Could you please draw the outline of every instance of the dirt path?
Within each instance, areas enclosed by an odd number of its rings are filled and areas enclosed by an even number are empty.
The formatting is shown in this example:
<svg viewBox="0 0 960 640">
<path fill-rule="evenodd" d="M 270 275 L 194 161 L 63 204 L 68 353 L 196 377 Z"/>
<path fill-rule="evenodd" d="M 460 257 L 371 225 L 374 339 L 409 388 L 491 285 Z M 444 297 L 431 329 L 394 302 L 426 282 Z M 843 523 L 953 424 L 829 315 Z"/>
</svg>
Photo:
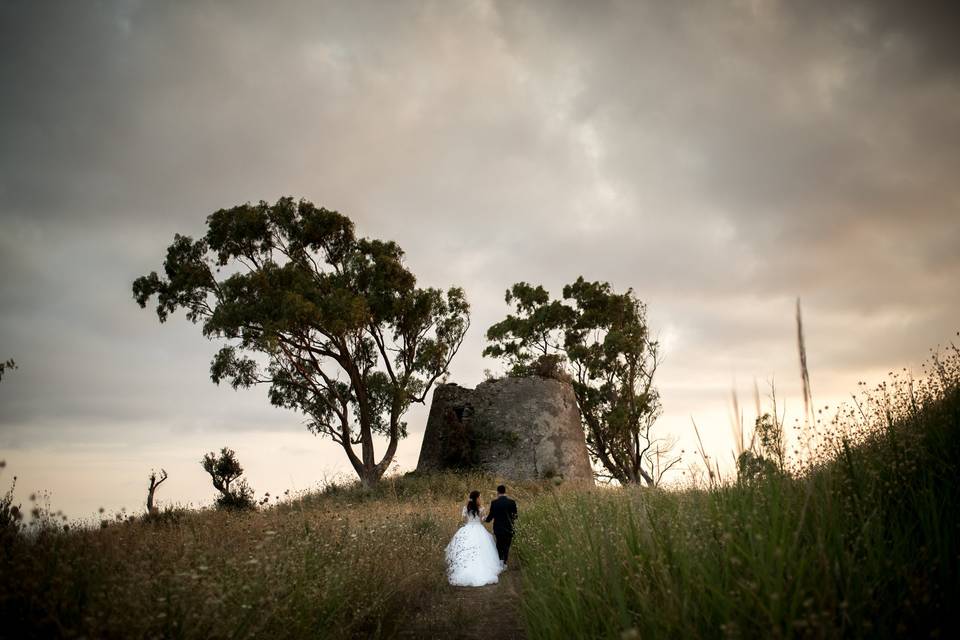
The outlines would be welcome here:
<svg viewBox="0 0 960 640">
<path fill-rule="evenodd" d="M 413 624 L 399 636 L 406 639 L 425 638 L 473 640 L 512 640 L 525 638 L 519 610 L 521 582 L 519 570 L 511 559 L 510 567 L 500 575 L 498 584 L 477 588 L 448 586 L 421 610 L 417 614 Z"/>
</svg>

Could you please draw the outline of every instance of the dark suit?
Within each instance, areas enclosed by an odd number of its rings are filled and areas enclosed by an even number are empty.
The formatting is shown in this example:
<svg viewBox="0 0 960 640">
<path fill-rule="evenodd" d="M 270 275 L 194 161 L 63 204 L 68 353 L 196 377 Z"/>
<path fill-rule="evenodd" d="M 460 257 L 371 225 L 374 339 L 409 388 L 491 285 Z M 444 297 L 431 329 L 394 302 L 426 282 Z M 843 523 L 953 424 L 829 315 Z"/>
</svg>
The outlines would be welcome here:
<svg viewBox="0 0 960 640">
<path fill-rule="evenodd" d="M 484 521 L 493 523 L 493 532 L 495 536 L 498 553 L 501 560 L 506 564 L 514 530 L 514 522 L 517 517 L 517 503 L 503 494 L 491 502 L 488 515 Z"/>
</svg>

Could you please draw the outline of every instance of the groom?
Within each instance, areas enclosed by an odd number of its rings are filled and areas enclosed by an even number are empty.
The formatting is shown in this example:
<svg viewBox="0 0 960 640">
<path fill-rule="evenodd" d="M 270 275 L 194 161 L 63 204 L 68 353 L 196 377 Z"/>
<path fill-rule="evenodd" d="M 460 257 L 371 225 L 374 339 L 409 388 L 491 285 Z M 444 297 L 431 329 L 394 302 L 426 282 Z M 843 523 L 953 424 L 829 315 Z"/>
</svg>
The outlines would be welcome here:
<svg viewBox="0 0 960 640">
<path fill-rule="evenodd" d="M 484 521 L 493 523 L 493 532 L 495 536 L 498 555 L 506 568 L 509 550 L 513 535 L 514 523 L 517 517 L 517 506 L 515 501 L 506 496 L 506 489 L 505 485 L 498 485 L 497 490 L 498 497 L 491 502 L 488 515 Z"/>
</svg>

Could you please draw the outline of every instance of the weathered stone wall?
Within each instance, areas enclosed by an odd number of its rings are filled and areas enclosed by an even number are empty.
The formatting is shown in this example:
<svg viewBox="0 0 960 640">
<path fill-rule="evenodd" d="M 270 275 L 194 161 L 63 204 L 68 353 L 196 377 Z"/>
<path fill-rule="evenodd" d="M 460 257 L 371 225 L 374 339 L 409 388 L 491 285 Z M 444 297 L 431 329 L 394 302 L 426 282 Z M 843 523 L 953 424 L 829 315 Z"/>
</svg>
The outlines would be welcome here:
<svg viewBox="0 0 960 640">
<path fill-rule="evenodd" d="M 417 468 L 419 472 L 453 469 L 475 468 L 516 480 L 559 476 L 569 480 L 594 480 L 572 385 L 567 382 L 538 377 L 487 380 L 473 390 L 453 384 L 438 385 L 435 390 Z"/>
</svg>

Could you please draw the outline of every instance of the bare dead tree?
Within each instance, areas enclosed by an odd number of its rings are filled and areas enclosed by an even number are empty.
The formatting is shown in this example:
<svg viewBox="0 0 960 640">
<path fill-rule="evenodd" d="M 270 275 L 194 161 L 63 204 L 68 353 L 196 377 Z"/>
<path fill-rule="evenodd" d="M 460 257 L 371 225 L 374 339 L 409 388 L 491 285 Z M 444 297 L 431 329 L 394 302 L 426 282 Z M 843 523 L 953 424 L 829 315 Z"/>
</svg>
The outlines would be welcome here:
<svg viewBox="0 0 960 640">
<path fill-rule="evenodd" d="M 3 377 L 7 371 L 17 369 L 17 365 L 13 359 L 9 359 L 0 363 L 0 381 Z"/>
<path fill-rule="evenodd" d="M 159 479 L 156 472 L 152 471 L 149 477 L 148 493 L 146 505 L 147 505 L 147 513 L 152 514 L 156 512 L 154 500 L 156 490 L 168 477 L 167 472 L 163 469 L 161 469 Z"/>
</svg>

